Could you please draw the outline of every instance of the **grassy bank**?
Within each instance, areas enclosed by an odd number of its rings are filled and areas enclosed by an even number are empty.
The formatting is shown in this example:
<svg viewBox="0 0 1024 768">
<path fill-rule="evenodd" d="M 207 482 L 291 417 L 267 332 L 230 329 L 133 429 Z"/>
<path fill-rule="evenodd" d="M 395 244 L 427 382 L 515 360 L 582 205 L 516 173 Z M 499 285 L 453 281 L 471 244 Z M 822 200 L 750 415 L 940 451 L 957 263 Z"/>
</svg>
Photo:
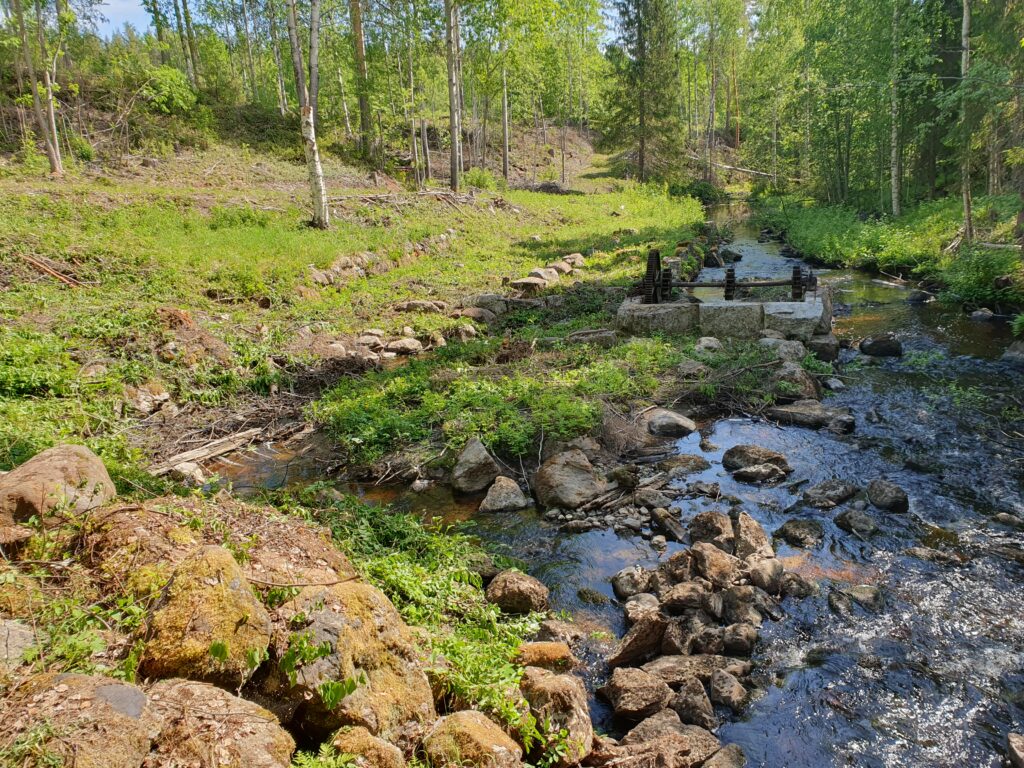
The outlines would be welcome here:
<svg viewBox="0 0 1024 768">
<path fill-rule="evenodd" d="M 58 183 L 21 173 L 0 178 L 0 429 L 0 469 L 8 469 L 47 446 L 62 441 L 85 442 L 101 454 L 123 487 L 148 482 L 137 470 L 153 457 L 180 450 L 232 408 L 278 393 L 298 392 L 303 378 L 329 366 L 330 344 L 373 327 L 398 336 L 406 326 L 423 335 L 467 322 L 441 314 L 419 314 L 395 310 L 396 303 L 420 297 L 455 303 L 474 292 L 503 291 L 502 283 L 572 251 L 601 254 L 587 279 L 595 282 L 636 280 L 647 245 L 670 246 L 704 216 L 697 201 L 627 183 L 609 182 L 605 192 L 592 194 L 486 193 L 453 204 L 427 196 L 398 196 L 373 187 L 365 173 L 330 161 L 327 184 L 338 197 L 332 230 L 319 233 L 304 226 L 304 171 L 300 165 L 246 149 L 219 146 L 209 152 L 173 157 L 155 166 L 77 173 Z M 340 257 L 370 251 L 386 271 L 327 286 L 316 284 L 312 268 L 327 269 Z M 164 393 L 175 408 L 150 414 L 133 411 L 128 392 L 133 387 Z"/>
<path fill-rule="evenodd" d="M 977 244 L 967 248 L 946 250 L 957 235 L 962 223 L 962 210 L 958 199 L 946 199 L 922 204 L 894 219 L 864 220 L 851 208 L 821 205 L 793 196 L 765 198 L 757 202 L 759 224 L 784 235 L 788 243 L 801 254 L 831 265 L 859 267 L 941 284 L 950 299 L 974 306 L 1024 307 L 1024 264 L 1018 249 L 984 247 L 983 242 L 1009 246 L 1013 241 L 1013 229 L 1021 201 L 1016 195 L 978 197 L 975 202 Z"/>
</svg>

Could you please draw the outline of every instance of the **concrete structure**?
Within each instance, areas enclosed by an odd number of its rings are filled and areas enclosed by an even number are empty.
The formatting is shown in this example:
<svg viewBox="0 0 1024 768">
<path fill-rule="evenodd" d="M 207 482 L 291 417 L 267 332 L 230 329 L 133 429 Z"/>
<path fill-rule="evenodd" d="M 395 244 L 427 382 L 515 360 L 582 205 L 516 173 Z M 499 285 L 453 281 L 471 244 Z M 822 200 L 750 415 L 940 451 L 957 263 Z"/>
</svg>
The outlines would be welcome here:
<svg viewBox="0 0 1024 768">
<path fill-rule="evenodd" d="M 673 334 L 694 333 L 722 338 L 758 339 L 766 329 L 777 331 L 787 338 L 809 342 L 816 336 L 831 334 L 832 326 L 831 296 L 827 290 L 819 290 L 817 294 L 798 302 L 774 302 L 728 301 L 721 299 L 710 299 L 699 302 L 683 301 L 658 304 L 643 304 L 640 297 L 627 298 L 617 311 L 617 325 L 620 331 L 633 334 L 648 334 L 654 332 Z"/>
</svg>

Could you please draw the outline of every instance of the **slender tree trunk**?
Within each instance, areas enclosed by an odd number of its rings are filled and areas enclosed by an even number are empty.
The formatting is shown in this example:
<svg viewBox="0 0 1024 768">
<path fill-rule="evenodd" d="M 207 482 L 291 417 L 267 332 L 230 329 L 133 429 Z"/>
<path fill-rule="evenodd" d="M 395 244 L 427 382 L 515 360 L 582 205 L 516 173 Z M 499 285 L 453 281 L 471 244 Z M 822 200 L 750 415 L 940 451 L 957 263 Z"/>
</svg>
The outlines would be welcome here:
<svg viewBox="0 0 1024 768">
<path fill-rule="evenodd" d="M 707 156 L 706 179 L 713 183 L 715 178 L 714 171 L 715 126 L 717 91 L 717 69 L 714 46 L 715 40 L 714 29 L 712 26 L 710 36 L 708 62 L 709 72 L 709 105 L 707 129 Z"/>
<path fill-rule="evenodd" d="M 22 49 L 23 61 L 32 96 L 33 108 L 38 131 L 43 141 L 52 176 L 62 176 L 63 170 L 59 148 L 50 129 L 50 125 L 44 112 L 39 91 L 39 85 L 36 75 L 34 57 L 27 30 L 21 0 L 12 0 L 12 6 L 16 20 Z"/>
<path fill-rule="evenodd" d="M 898 92 L 900 39 L 899 34 L 899 0 L 893 0 L 892 23 L 892 68 L 890 92 L 890 170 L 891 204 L 893 217 L 900 216 L 901 196 L 900 151 L 899 132 L 899 99 Z"/>
<path fill-rule="evenodd" d="M 369 89 L 362 15 L 362 0 L 349 0 L 350 20 L 352 31 L 354 56 L 356 75 L 356 87 L 360 125 L 360 140 L 364 156 L 369 157 L 370 151 L 371 120 L 369 100 Z"/>
<path fill-rule="evenodd" d="M 971 141 L 971 132 L 969 124 L 967 82 L 971 64 L 970 52 L 971 11 L 970 0 L 963 0 L 961 35 L 962 55 L 961 60 L 962 94 L 961 107 L 961 121 L 963 134 L 962 163 L 961 169 L 962 175 L 962 192 L 964 223 L 964 233 L 963 242 L 969 243 L 974 237 L 972 202 L 970 149 Z"/>
<path fill-rule="evenodd" d="M 39 50 L 43 68 L 44 91 L 46 99 L 46 110 L 47 126 L 57 159 L 63 170 L 60 147 L 60 140 L 58 135 L 55 110 L 56 104 L 53 85 L 56 78 L 56 56 L 51 60 L 46 42 L 44 20 L 41 0 L 36 0 L 36 16 L 37 24 L 36 28 Z M 54 69 L 51 73 L 51 64 Z"/>
<path fill-rule="evenodd" d="M 300 123 L 309 178 L 313 210 L 311 226 L 322 229 L 328 228 L 330 219 L 329 206 L 316 137 L 315 122 L 303 59 L 303 51 L 298 35 L 298 24 L 295 0 L 289 0 L 286 17 L 296 85 L 300 109 Z M 310 52 L 317 50 L 314 39 L 319 36 L 319 0 L 311 0 Z M 311 53 L 310 64 L 310 71 L 318 65 Z"/>
<path fill-rule="evenodd" d="M 459 189 L 461 163 L 461 106 L 459 97 L 457 36 L 458 14 L 457 0 L 444 0 L 446 40 L 446 53 L 448 80 L 449 112 L 449 123 L 451 139 L 450 164 L 450 188 L 457 193 Z"/>
<path fill-rule="evenodd" d="M 272 2 L 268 2 L 267 9 L 272 47 L 275 64 L 279 111 L 282 116 L 286 116 L 288 112 L 288 96 L 284 78 L 283 63 L 280 48 L 276 14 L 276 9 Z"/>
<path fill-rule="evenodd" d="M 186 36 L 189 54 L 193 71 L 197 82 L 199 81 L 201 74 L 197 43 L 192 23 L 191 13 L 188 4 L 188 0 L 180 0 L 184 19 Z"/>
<path fill-rule="evenodd" d="M 353 132 L 347 100 L 345 84 L 342 69 L 339 65 L 337 72 L 337 77 L 339 85 L 346 135 L 349 140 L 353 137 Z"/>
<path fill-rule="evenodd" d="M 254 102 L 259 102 L 259 90 L 252 44 L 248 7 L 248 0 L 240 0 L 243 26 L 246 50 L 246 61 L 249 74 L 252 98 Z"/>
<path fill-rule="evenodd" d="M 741 147 L 741 117 L 740 94 L 740 83 L 736 73 L 735 54 L 733 57 L 733 83 L 734 87 L 735 121 L 735 147 L 738 151 Z"/>
<path fill-rule="evenodd" d="M 424 180 L 429 181 L 432 177 L 431 159 L 429 141 L 429 127 L 426 118 L 421 119 L 420 129 L 422 144 Z"/>
<path fill-rule="evenodd" d="M 413 33 L 415 4 L 410 2 L 409 15 L 408 54 L 408 76 L 409 102 L 408 115 L 410 148 L 415 180 L 418 187 L 422 182 L 419 158 L 419 144 L 416 132 L 416 97 L 414 73 L 414 59 L 415 41 Z"/>
<path fill-rule="evenodd" d="M 502 173 L 504 178 L 508 181 L 509 175 L 509 125 L 508 102 L 507 71 L 503 65 L 502 70 L 502 114 L 501 118 L 502 122 Z"/>
<path fill-rule="evenodd" d="M 310 0 L 310 29 L 309 52 L 308 82 L 309 102 L 313 121 L 315 126 L 319 126 L 319 60 L 320 0 Z M 319 165 L 319 156 L 317 152 L 318 163 Z"/>
<path fill-rule="evenodd" d="M 186 35 L 182 20 L 182 17 L 179 0 L 174 0 L 174 7 L 176 26 L 187 76 L 191 85 L 194 87 L 197 85 L 195 71 L 193 67 Z"/>
<path fill-rule="evenodd" d="M 462 62 L 461 25 L 459 10 L 459 0 L 452 0 L 454 8 L 453 26 L 454 51 L 456 78 L 457 102 L 460 112 L 459 127 L 459 153 L 457 157 L 460 175 L 465 171 L 465 156 L 462 143 L 463 124 L 465 124 L 466 104 Z"/>
</svg>

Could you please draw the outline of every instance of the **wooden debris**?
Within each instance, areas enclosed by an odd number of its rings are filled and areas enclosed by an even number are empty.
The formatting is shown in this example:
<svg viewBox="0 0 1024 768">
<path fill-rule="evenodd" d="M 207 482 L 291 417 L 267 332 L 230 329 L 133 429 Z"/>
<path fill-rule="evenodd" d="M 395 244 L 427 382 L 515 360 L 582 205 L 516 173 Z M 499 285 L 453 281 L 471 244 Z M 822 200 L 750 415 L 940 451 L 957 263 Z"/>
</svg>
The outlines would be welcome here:
<svg viewBox="0 0 1024 768">
<path fill-rule="evenodd" d="M 22 254 L 23 259 L 38 270 L 58 280 L 71 287 L 80 287 L 84 284 L 69 276 L 63 274 L 43 263 L 29 256 Z"/>
<path fill-rule="evenodd" d="M 217 457 L 245 446 L 254 441 L 262 432 L 262 428 L 252 428 L 238 433 L 220 438 L 200 447 L 173 456 L 160 463 L 153 465 L 149 468 L 150 473 L 157 476 L 167 474 L 180 464 L 188 462 L 196 463 Z"/>
<path fill-rule="evenodd" d="M 660 508 L 656 508 L 652 513 L 653 522 L 670 538 L 675 541 L 682 543 L 685 539 L 686 531 L 680 522 L 674 517 L 670 511 Z"/>
</svg>

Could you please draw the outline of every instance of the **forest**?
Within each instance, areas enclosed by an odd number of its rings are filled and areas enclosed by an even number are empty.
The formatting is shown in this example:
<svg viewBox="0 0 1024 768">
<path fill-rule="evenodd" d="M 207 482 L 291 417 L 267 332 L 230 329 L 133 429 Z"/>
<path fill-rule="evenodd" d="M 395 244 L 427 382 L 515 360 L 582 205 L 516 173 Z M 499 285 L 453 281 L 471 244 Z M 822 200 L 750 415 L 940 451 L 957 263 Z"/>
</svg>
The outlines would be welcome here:
<svg viewBox="0 0 1024 768">
<path fill-rule="evenodd" d="M 1020 0 L 114 0 L 0 0 L 0 766 L 15 768 L 897 768 L 1024 768 L 1024 2 Z"/>
</svg>

